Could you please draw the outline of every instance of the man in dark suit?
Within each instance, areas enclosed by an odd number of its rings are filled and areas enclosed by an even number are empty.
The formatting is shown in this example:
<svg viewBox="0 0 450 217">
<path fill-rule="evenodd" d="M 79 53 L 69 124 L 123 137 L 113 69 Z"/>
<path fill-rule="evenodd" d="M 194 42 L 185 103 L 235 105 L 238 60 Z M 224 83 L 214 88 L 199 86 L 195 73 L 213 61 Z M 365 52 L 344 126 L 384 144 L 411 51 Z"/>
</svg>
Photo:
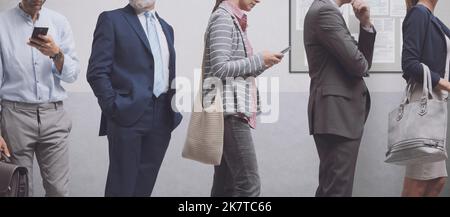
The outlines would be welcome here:
<svg viewBox="0 0 450 217">
<path fill-rule="evenodd" d="M 364 127 L 370 108 L 370 96 L 363 78 L 368 76 L 368 72 L 371 64 L 376 33 L 370 21 L 370 14 L 368 5 L 361 0 L 315 0 L 306 15 L 304 26 L 304 42 L 309 65 L 309 72 L 311 79 L 309 104 L 308 111 L 310 132 L 314 137 L 320 159 L 319 184 L 316 194 L 317 197 L 331 197 L 352 196 L 353 182 L 357 158 Z M 338 7 L 351 2 L 355 13 L 360 22 L 359 44 L 353 38 Z"/>
<path fill-rule="evenodd" d="M 173 28 L 162 19 L 155 11 L 155 0 L 130 0 L 130 4 L 124 8 L 102 13 L 99 17 L 94 36 L 93 46 L 87 74 L 87 78 L 97 98 L 102 111 L 100 136 L 107 135 L 109 142 L 109 152 L 110 162 L 105 192 L 105 196 L 150 196 L 171 137 L 171 133 L 179 124 L 182 118 L 180 114 L 172 109 L 171 102 L 176 90 L 169 88 L 175 77 L 175 56 Z"/>
</svg>

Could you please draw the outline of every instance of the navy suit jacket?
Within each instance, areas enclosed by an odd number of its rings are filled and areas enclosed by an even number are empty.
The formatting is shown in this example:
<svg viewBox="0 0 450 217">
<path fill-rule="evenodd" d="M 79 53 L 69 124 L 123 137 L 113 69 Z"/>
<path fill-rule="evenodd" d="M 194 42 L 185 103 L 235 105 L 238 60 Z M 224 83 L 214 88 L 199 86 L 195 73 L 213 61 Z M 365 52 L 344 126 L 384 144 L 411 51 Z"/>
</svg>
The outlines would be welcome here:
<svg viewBox="0 0 450 217">
<path fill-rule="evenodd" d="M 133 8 L 129 4 L 125 8 L 104 12 L 99 16 L 95 32 L 91 55 L 87 73 L 87 80 L 91 86 L 101 108 L 102 112 L 100 131 L 101 136 L 106 135 L 106 120 L 110 119 L 123 126 L 128 127 L 136 123 L 144 113 L 144 111 L 153 101 L 154 66 L 154 62 L 149 42 L 145 32 Z M 173 28 L 157 15 L 159 19 L 167 40 L 170 55 L 169 68 L 170 73 L 169 79 L 170 85 L 175 77 L 175 62 L 174 35 Z M 181 114 L 172 110 L 173 119 L 172 130 L 178 126 L 182 118 Z M 169 89 L 168 93 L 171 100 L 175 93 L 175 89 Z"/>
<path fill-rule="evenodd" d="M 429 67 L 431 72 L 433 87 L 436 87 L 440 79 L 444 77 L 446 64 L 447 49 L 445 35 L 450 36 L 450 31 L 438 18 L 433 15 L 429 9 L 422 5 L 417 5 L 411 9 L 405 18 L 403 25 L 403 37 L 402 68 L 404 72 L 403 77 L 408 81 L 411 77 L 414 81 L 422 83 L 423 79 L 423 66 L 419 63 L 423 63 Z"/>
</svg>

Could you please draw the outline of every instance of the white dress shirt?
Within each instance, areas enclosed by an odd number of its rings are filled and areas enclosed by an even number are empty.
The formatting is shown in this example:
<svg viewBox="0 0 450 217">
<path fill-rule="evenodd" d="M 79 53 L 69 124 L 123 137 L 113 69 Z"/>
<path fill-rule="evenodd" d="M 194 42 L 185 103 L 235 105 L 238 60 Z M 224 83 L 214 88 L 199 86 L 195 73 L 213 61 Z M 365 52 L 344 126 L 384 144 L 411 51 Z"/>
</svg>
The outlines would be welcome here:
<svg viewBox="0 0 450 217">
<path fill-rule="evenodd" d="M 170 55 L 168 46 L 165 34 L 158 18 L 156 15 L 156 11 L 151 9 L 150 13 L 155 17 L 158 22 L 157 23 L 156 28 L 158 32 L 159 39 L 161 51 L 161 55 L 163 60 L 163 64 L 165 84 L 166 85 L 163 92 L 167 92 L 169 88 L 169 61 Z M 146 12 L 143 12 L 137 15 L 140 21 L 143 28 L 147 35 L 147 38 L 150 33 L 146 32 L 147 31 L 146 22 L 146 18 L 144 14 Z"/>
</svg>

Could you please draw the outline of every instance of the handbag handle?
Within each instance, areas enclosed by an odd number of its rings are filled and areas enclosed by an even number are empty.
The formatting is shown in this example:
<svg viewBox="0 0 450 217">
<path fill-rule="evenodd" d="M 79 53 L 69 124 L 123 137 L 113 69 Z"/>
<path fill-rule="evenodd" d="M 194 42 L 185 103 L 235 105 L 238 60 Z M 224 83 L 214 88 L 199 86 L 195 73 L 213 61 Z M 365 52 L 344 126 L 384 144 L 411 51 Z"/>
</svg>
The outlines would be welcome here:
<svg viewBox="0 0 450 217">
<path fill-rule="evenodd" d="M 411 79 L 409 79 L 408 83 L 407 81 L 407 86 L 405 88 L 405 97 L 402 103 L 400 104 L 403 105 L 408 104 L 411 100 L 412 91 L 414 88 L 416 83 Z"/>
<path fill-rule="evenodd" d="M 206 47 L 205 48 L 203 54 L 202 68 L 200 85 L 201 95 L 202 107 L 204 110 L 203 105 L 203 83 L 205 79 L 204 78 L 204 68 L 206 56 Z M 219 10 L 222 10 L 229 14 L 233 20 L 233 22 L 235 26 L 239 31 L 238 31 L 243 42 L 244 41 L 245 42 L 244 38 L 242 34 L 242 30 L 240 26 L 237 24 L 239 23 L 236 19 L 231 13 L 226 10 L 222 8 L 219 8 Z M 208 26 L 207 30 L 204 37 L 205 39 L 204 41 L 205 45 L 206 45 L 208 40 L 209 40 L 209 35 L 210 31 L 209 31 L 211 23 L 209 23 Z M 216 101 L 222 93 L 220 92 L 223 92 L 223 89 L 217 87 L 217 85 L 215 85 L 216 90 L 217 90 L 214 101 Z M 244 51 L 246 58 L 247 56 L 247 48 L 244 44 Z"/>
<path fill-rule="evenodd" d="M 432 87 L 431 72 L 429 68 L 429 67 L 422 63 L 422 65 L 424 69 L 424 79 L 426 73 L 428 83 L 427 86 L 428 91 L 427 92 L 424 88 L 423 93 L 423 98 L 429 99 L 426 96 L 426 92 L 430 93 L 431 97 L 433 98 L 432 92 L 433 88 Z M 444 79 L 448 81 L 449 79 L 449 70 L 448 70 L 450 58 L 450 52 L 448 55 L 447 53 L 446 64 L 446 68 L 445 72 Z M 441 90 L 442 95 L 444 100 L 447 100 L 449 95 L 449 92 L 444 90 Z M 425 85 L 424 86 L 425 88 Z"/>
<path fill-rule="evenodd" d="M 421 101 L 422 99 L 425 104 L 428 101 L 429 97 L 433 98 L 432 89 L 432 85 L 431 76 L 429 68 L 425 64 L 421 63 L 423 67 L 423 79 L 422 92 L 422 96 Z M 415 82 L 411 79 L 410 79 L 407 84 L 406 88 L 405 89 L 405 97 L 401 105 L 402 106 L 411 102 L 411 98 L 413 90 L 414 90 Z"/>
<path fill-rule="evenodd" d="M 422 96 L 422 100 L 424 100 L 428 101 L 429 97 L 433 98 L 432 89 L 432 83 L 431 74 L 428 66 L 422 63 L 421 64 L 423 67 L 423 83 Z"/>
<path fill-rule="evenodd" d="M 433 98 L 434 97 L 432 93 L 432 83 L 431 76 L 429 68 L 425 64 L 421 63 L 423 67 L 423 76 L 422 95 L 419 106 L 420 106 L 420 109 L 418 114 L 422 116 L 426 114 L 427 112 L 427 106 L 429 98 L 429 97 Z M 415 86 L 416 82 L 412 81 L 412 79 L 410 79 L 406 87 L 405 92 L 405 98 L 398 108 L 397 121 L 401 120 L 404 114 L 404 111 L 405 105 L 411 102 L 411 97 L 414 90 L 413 86 Z"/>
<path fill-rule="evenodd" d="M 1 155 L 0 153 L 0 161 L 2 161 L 6 163 L 11 163 L 11 161 L 9 157 L 4 154 L 4 153 L 0 151 Z"/>
<path fill-rule="evenodd" d="M 201 102 L 200 105 L 203 112 L 204 110 L 203 91 L 204 81 L 205 65 L 206 55 L 207 57 L 206 52 L 207 52 L 206 45 L 209 39 L 209 37 L 210 31 L 209 31 L 211 23 L 209 23 L 206 31 L 204 37 L 204 41 L 205 47 L 203 53 L 202 63 L 201 72 L 201 76 L 199 84 L 199 92 L 197 97 L 199 97 Z M 220 97 L 222 93 L 221 88 L 217 87 L 217 85 L 215 85 L 216 93 L 213 104 L 217 104 L 217 100 L 221 100 L 221 97 Z"/>
</svg>

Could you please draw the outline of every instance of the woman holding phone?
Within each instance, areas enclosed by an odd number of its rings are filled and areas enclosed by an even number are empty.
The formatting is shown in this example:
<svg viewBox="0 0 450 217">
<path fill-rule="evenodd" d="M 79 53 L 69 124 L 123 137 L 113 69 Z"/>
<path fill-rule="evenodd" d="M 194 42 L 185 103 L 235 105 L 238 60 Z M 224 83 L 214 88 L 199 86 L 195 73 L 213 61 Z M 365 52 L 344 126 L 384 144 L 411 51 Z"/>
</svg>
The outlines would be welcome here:
<svg viewBox="0 0 450 217">
<path fill-rule="evenodd" d="M 216 91 L 214 85 L 209 89 L 205 87 L 211 78 L 219 80 L 223 87 L 218 90 L 223 91 L 224 111 L 224 137 L 223 154 L 221 164 L 215 167 L 214 179 L 211 196 L 216 197 L 255 197 L 260 195 L 260 182 L 255 151 L 251 134 L 250 128 L 255 128 L 256 115 L 259 110 L 259 99 L 255 82 L 255 77 L 259 76 L 267 69 L 280 62 L 284 54 L 268 52 L 255 53 L 247 37 L 247 17 L 246 12 L 250 12 L 254 6 L 261 0 L 217 0 L 209 21 L 205 36 L 205 49 L 203 71 L 204 84 L 203 88 L 204 100 L 209 93 Z"/>
<path fill-rule="evenodd" d="M 444 78 L 445 72 L 449 71 L 450 43 L 450 31 L 433 13 L 439 0 L 406 0 L 408 10 L 403 25 L 403 41 L 402 66 L 404 73 L 403 77 L 408 81 L 416 82 L 416 85 L 421 87 L 423 79 L 423 70 L 422 63 L 428 66 L 431 72 L 432 84 L 434 89 L 432 93 L 441 96 L 439 91 L 450 91 L 450 82 Z M 409 197 L 432 197 L 439 196 L 445 184 L 447 175 L 446 162 L 441 160 L 441 162 L 420 164 L 418 165 L 407 165 L 402 196 Z M 413 101 L 415 96 L 412 94 Z"/>
</svg>

